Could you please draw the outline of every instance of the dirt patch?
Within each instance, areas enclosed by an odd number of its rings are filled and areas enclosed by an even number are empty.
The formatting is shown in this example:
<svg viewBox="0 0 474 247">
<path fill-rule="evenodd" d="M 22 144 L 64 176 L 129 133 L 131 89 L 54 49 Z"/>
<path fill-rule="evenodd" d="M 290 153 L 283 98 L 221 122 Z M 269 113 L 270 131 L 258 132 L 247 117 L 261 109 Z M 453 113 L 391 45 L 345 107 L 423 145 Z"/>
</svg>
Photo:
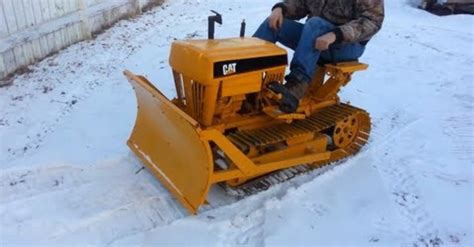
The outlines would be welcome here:
<svg viewBox="0 0 474 247">
<path fill-rule="evenodd" d="M 435 0 L 424 0 L 420 6 L 419 5 L 420 8 L 425 10 L 436 15 L 443 16 L 457 14 L 474 14 L 474 1 L 471 2 L 473 3 L 447 3 L 443 4 L 439 3 Z"/>
<path fill-rule="evenodd" d="M 145 12 L 146 12 L 157 6 L 162 5 L 164 2 L 164 0 L 150 0 L 147 4 L 142 7 L 142 11 Z"/>
</svg>

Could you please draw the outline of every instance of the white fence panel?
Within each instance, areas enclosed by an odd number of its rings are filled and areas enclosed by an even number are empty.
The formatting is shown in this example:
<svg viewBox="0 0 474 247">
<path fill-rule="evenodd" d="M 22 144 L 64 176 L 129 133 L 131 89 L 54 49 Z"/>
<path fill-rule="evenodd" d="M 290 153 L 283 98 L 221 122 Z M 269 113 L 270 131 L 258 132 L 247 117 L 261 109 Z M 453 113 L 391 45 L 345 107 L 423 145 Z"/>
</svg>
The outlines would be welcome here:
<svg viewBox="0 0 474 247">
<path fill-rule="evenodd" d="M 6 23 L 9 35 L 10 34 L 16 32 L 18 29 L 16 17 L 14 12 L 13 1 L 14 0 L 1 0 L 2 4 L 3 10 L 1 14 L 5 15 L 3 17 L 3 18 Z"/>
<path fill-rule="evenodd" d="M 0 39 L 3 38 L 7 37 L 9 33 L 8 27 L 7 25 L 5 16 L 4 11 L 3 2 L 0 2 L 0 14 L 3 15 L 4 18 L 0 18 Z"/>
<path fill-rule="evenodd" d="M 4 62 L 3 57 L 0 57 L 0 75 L 5 74 L 6 72 L 6 70 Z"/>
<path fill-rule="evenodd" d="M 93 33 L 101 30 L 111 25 L 118 20 L 140 12 L 145 7 L 151 4 L 160 4 L 164 0 L 0 0 L 0 85 L 5 82 L 5 78 L 20 68 L 31 64 L 74 43 L 91 37 Z"/>
</svg>

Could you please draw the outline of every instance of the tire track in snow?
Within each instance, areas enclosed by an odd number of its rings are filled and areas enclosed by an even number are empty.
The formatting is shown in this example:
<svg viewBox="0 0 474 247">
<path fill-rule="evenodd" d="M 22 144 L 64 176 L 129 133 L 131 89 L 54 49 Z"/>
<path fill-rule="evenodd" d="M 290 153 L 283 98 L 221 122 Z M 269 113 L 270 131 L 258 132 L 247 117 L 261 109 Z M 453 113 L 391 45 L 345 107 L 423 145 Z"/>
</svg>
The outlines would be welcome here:
<svg viewBox="0 0 474 247">
<path fill-rule="evenodd" d="M 453 93 L 452 97 L 455 101 L 457 106 L 453 111 L 443 122 L 444 132 L 453 142 L 453 147 L 451 151 L 461 160 L 468 162 L 474 160 L 474 96 L 471 94 L 463 94 L 452 88 Z M 467 82 L 474 80 L 474 73 L 471 72 L 469 76 L 465 76 L 460 80 L 464 80 Z M 472 92 L 473 88 L 472 84 L 467 84 L 467 90 Z"/>
<path fill-rule="evenodd" d="M 78 244 L 77 239 L 89 244 L 94 243 L 99 244 L 112 242 L 117 238 L 152 229 L 158 226 L 169 224 L 177 219 L 184 217 L 188 214 L 155 179 L 149 172 L 134 173 L 139 169 L 138 160 L 134 159 L 123 158 L 115 161 L 87 167 L 81 169 L 69 166 L 44 167 L 37 170 L 21 169 L 14 169 L 2 174 L 2 178 L 11 178 L 2 182 L 1 192 L 0 219 L 3 228 L 2 235 L 7 236 L 20 236 L 32 231 L 36 225 L 41 225 L 52 234 L 29 239 L 23 244 L 49 242 L 69 244 Z M 25 182 L 12 184 L 19 179 Z"/>
<path fill-rule="evenodd" d="M 263 206 L 263 208 L 250 211 L 238 215 L 234 217 L 230 220 L 230 230 L 224 234 L 226 235 L 221 237 L 223 238 L 222 245 L 225 246 L 234 246 L 238 245 L 251 246 L 264 246 L 264 227 L 266 210 Z"/>
<path fill-rule="evenodd" d="M 407 236 L 404 245 L 409 246 L 438 246 L 444 243 L 440 237 L 432 219 L 426 209 L 421 196 L 417 188 L 417 179 L 413 174 L 408 165 L 410 161 L 417 157 L 407 153 L 407 156 L 399 157 L 397 151 L 393 150 L 397 148 L 396 142 L 409 143 L 411 136 L 408 135 L 412 129 L 417 127 L 419 119 L 411 120 L 406 116 L 396 111 L 391 118 L 391 122 L 386 121 L 379 123 L 388 125 L 390 126 L 382 126 L 379 131 L 386 128 L 393 129 L 389 134 L 385 135 L 375 134 L 377 139 L 383 140 L 375 145 L 370 151 L 375 160 L 376 168 L 387 183 L 391 191 L 394 204 L 400 213 L 405 222 L 400 229 L 390 229 L 391 225 L 387 222 L 380 220 L 374 224 L 383 232 L 392 231 L 398 231 L 400 236 Z"/>
<path fill-rule="evenodd" d="M 391 181 L 392 192 L 392 196 L 403 217 L 405 217 L 407 222 L 404 229 L 402 229 L 403 235 L 410 236 L 406 240 L 406 245 L 421 246 L 440 246 L 443 242 L 441 239 L 432 219 L 426 210 L 420 194 L 417 188 L 416 179 L 407 165 L 409 161 L 405 159 L 397 159 L 386 154 L 387 161 L 381 169 Z M 390 148 L 384 151 L 390 152 Z M 406 157 L 409 159 L 412 157 Z"/>
<path fill-rule="evenodd" d="M 2 175 L 0 177 L 0 203 L 9 203 L 28 199 L 50 193 L 56 192 L 73 188 L 77 189 L 77 188 L 94 182 L 92 177 L 85 174 L 91 172 L 97 172 L 98 168 L 91 169 L 87 169 L 64 165 L 64 166 L 43 167 L 35 170 L 31 169 L 7 171 L 2 171 Z"/>
<path fill-rule="evenodd" d="M 234 246 L 238 245 L 251 246 L 264 246 L 264 228 L 266 213 L 266 205 L 268 201 L 282 199 L 287 193 L 289 189 L 301 186 L 330 170 L 337 165 L 331 165 L 313 171 L 307 174 L 303 174 L 293 179 L 283 183 L 272 186 L 269 190 L 263 191 L 247 197 L 238 199 L 226 194 L 224 190 L 216 185 L 211 193 L 210 205 L 203 205 L 199 213 L 196 217 L 202 221 L 211 221 L 216 228 L 217 233 L 223 232 L 219 237 L 218 246 Z M 140 232 L 127 234 L 120 237 L 108 244 L 113 246 L 118 243 L 119 246 L 122 241 L 133 237 L 138 234 L 144 234 L 144 236 L 154 235 L 154 232 L 159 230 L 162 225 L 158 225 L 154 228 Z M 322 216 L 328 209 L 319 204 L 308 206 L 308 210 L 316 211 L 320 210 L 319 215 Z M 188 217 L 186 212 L 186 216 L 179 218 L 170 224 Z M 215 194 L 219 194 L 217 199 Z M 225 231 L 220 230 L 225 229 Z"/>
<path fill-rule="evenodd" d="M 140 199 L 127 204 L 121 205 L 119 207 L 103 211 L 91 217 L 82 219 L 54 233 L 52 238 L 55 242 L 70 243 L 77 243 L 75 239 L 89 239 L 87 238 L 97 239 L 95 244 L 102 244 L 109 245 L 113 243 L 116 239 L 135 234 L 162 226 L 170 224 L 176 220 L 185 217 L 186 212 L 180 209 L 178 204 L 169 195 L 165 194 L 161 196 L 152 196 Z M 83 240 L 85 244 L 91 244 L 90 240 Z M 110 233 L 104 236 L 104 232 Z"/>
</svg>

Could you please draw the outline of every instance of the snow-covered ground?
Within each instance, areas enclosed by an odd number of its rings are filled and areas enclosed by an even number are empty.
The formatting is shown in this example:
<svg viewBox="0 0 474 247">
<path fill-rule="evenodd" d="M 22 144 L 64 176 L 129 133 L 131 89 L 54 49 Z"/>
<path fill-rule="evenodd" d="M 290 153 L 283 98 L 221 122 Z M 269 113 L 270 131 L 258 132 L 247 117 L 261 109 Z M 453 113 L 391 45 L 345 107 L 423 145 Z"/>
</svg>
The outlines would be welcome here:
<svg viewBox="0 0 474 247">
<path fill-rule="evenodd" d="M 342 98 L 369 111 L 373 119 L 373 132 L 370 142 L 360 154 L 338 166 L 308 174 L 239 201 L 226 195 L 220 188 L 214 188 L 210 195 L 210 206 L 203 207 L 199 215 L 191 217 L 150 173 L 141 170 L 140 162 L 125 145 L 135 119 L 136 109 L 135 94 L 121 73 L 126 68 L 148 77 L 170 97 L 174 96 L 174 85 L 167 61 L 170 44 L 174 39 L 206 38 L 208 9 L 215 9 L 224 15 L 224 25 L 217 28 L 217 37 L 237 36 L 241 19 L 246 18 L 250 32 L 264 19 L 275 1 L 231 0 L 172 0 L 134 20 L 122 21 L 95 39 L 74 45 L 32 67 L 33 72 L 16 77 L 12 86 L 0 89 L 0 246 L 37 245 L 132 245 L 176 245 L 233 246 L 243 244 L 254 246 L 372 245 L 377 246 L 473 246 L 474 76 L 474 18 L 470 16 L 438 17 L 416 9 L 401 0 L 386 0 L 386 20 L 382 31 L 370 43 L 362 60 L 370 64 L 370 70 L 359 73 L 342 93 Z"/>
</svg>

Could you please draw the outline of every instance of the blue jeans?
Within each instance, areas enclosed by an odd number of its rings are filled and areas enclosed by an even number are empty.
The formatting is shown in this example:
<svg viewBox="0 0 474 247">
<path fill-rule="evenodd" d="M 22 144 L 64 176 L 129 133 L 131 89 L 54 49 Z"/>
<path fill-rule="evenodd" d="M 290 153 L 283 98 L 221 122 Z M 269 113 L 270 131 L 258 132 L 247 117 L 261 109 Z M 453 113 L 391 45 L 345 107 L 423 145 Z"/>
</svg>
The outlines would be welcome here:
<svg viewBox="0 0 474 247">
<path fill-rule="evenodd" d="M 300 23 L 292 20 L 284 19 L 283 23 L 280 29 L 276 31 L 270 28 L 268 18 L 262 23 L 254 35 L 256 37 L 274 43 L 278 42 L 295 51 L 290 67 L 291 75 L 300 81 L 304 81 L 310 83 L 315 72 L 317 62 L 321 59 L 326 62 L 332 62 L 330 51 L 325 51 L 321 52 L 315 48 L 315 39 L 333 30 L 337 26 L 319 17 L 312 17 L 307 20 L 305 24 Z M 355 60 L 359 58 L 365 50 L 365 46 L 357 42 L 358 43 L 351 43 L 331 46 L 334 60 L 337 62 Z"/>
</svg>

